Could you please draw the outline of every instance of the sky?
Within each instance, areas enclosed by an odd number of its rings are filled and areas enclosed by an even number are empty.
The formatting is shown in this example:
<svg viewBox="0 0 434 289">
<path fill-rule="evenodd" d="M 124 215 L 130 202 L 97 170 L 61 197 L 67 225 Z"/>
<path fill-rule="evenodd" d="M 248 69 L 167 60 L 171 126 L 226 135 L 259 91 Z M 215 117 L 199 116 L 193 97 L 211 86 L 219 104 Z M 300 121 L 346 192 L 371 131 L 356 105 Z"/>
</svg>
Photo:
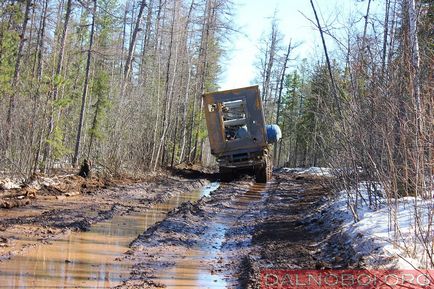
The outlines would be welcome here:
<svg viewBox="0 0 434 289">
<path fill-rule="evenodd" d="M 235 33 L 225 47 L 230 50 L 221 63 L 223 73 L 219 83 L 221 90 L 236 88 L 255 84 L 256 71 L 254 66 L 258 53 L 259 42 L 261 35 L 270 31 L 272 17 L 275 11 L 279 24 L 280 31 L 284 34 L 283 46 L 287 46 L 290 40 L 300 45 L 293 51 L 292 58 L 297 58 L 289 64 L 296 67 L 297 61 L 322 53 L 322 46 L 319 34 L 310 21 L 304 17 L 315 19 L 312 10 L 309 0 L 234 0 L 234 27 L 238 27 L 239 33 Z M 315 5 L 320 15 L 321 23 L 334 23 L 334 26 L 340 26 L 351 14 L 360 17 L 366 12 L 367 1 L 362 2 L 354 0 L 315 0 Z M 372 4 L 373 9 L 378 9 L 381 5 L 382 0 L 373 0 Z M 332 40 L 327 38 L 327 45 L 333 46 Z"/>
</svg>

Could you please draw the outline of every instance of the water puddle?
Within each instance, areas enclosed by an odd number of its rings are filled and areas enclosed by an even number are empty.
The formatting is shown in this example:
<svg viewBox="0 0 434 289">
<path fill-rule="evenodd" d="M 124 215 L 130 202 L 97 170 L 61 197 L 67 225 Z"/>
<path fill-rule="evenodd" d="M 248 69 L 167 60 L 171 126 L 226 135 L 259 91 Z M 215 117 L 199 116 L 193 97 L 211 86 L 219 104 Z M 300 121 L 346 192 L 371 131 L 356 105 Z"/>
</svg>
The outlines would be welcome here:
<svg viewBox="0 0 434 289">
<path fill-rule="evenodd" d="M 202 239 L 206 241 L 197 247 L 189 250 L 182 256 L 173 256 L 175 265 L 169 268 L 156 272 L 153 281 L 163 284 L 169 288 L 187 288 L 191 289 L 196 288 L 200 289 L 209 288 L 215 289 L 228 288 L 228 284 L 227 280 L 234 278 L 233 274 L 226 274 L 223 272 L 209 272 L 209 264 L 224 257 L 221 253 L 221 248 L 226 240 L 225 235 L 228 229 L 232 227 L 234 222 L 248 207 L 253 206 L 265 197 L 267 185 L 263 184 L 254 184 L 242 194 L 231 200 L 227 210 L 220 212 L 218 217 L 208 224 L 209 228 Z"/>
<path fill-rule="evenodd" d="M 17 256 L 10 260 L 0 263 L 0 288 L 109 288 L 117 285 L 128 277 L 131 265 L 127 263 L 120 264 L 114 260 L 128 250 L 129 243 L 153 224 L 163 219 L 167 212 L 187 201 L 196 201 L 219 187 L 219 183 L 212 183 L 201 190 L 175 196 L 167 202 L 155 205 L 143 214 L 139 215 L 116 216 L 109 221 L 96 224 L 87 232 L 74 232 L 62 239 L 53 241 L 52 244 L 39 246 L 23 256 Z"/>
</svg>

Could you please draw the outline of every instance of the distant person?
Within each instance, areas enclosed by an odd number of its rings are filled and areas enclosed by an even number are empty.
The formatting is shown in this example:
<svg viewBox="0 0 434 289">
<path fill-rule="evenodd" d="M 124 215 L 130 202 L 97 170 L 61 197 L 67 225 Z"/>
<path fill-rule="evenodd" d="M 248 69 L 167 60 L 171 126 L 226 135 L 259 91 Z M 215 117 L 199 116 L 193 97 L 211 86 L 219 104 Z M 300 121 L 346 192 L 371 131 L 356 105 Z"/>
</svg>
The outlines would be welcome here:
<svg viewBox="0 0 434 289">
<path fill-rule="evenodd" d="M 88 178 L 90 175 L 90 169 L 91 161 L 89 161 L 86 159 L 84 159 L 83 163 L 80 168 L 79 174 L 78 175 L 84 178 Z"/>
</svg>

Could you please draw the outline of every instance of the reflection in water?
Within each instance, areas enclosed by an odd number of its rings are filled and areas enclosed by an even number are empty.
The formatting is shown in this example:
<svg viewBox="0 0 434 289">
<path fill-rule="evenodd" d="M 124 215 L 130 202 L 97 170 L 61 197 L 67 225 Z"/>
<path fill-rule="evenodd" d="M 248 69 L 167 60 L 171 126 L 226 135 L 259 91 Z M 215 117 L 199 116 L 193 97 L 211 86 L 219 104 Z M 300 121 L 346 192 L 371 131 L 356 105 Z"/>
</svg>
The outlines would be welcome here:
<svg viewBox="0 0 434 289">
<path fill-rule="evenodd" d="M 74 232 L 62 239 L 54 241 L 49 245 L 40 246 L 30 251 L 24 256 L 16 256 L 11 260 L 0 263 L 0 288 L 108 288 L 117 285 L 128 276 L 130 269 L 130 264 L 113 261 L 128 249 L 129 243 L 153 224 L 163 219 L 167 212 L 186 201 L 195 201 L 219 187 L 218 183 L 212 183 L 200 191 L 192 192 L 175 196 L 167 202 L 153 206 L 142 215 L 116 216 L 109 221 L 96 224 L 87 232 Z"/>
<path fill-rule="evenodd" d="M 155 277 L 153 281 L 164 284 L 169 288 L 210 288 L 214 289 L 227 288 L 227 279 L 237 278 L 233 276 L 222 275 L 221 273 L 211 274 L 206 263 L 214 262 L 221 258 L 221 248 L 225 240 L 225 234 L 229 228 L 233 227 L 233 222 L 246 212 L 247 207 L 253 206 L 257 203 L 263 201 L 266 196 L 266 191 L 267 185 L 258 183 L 249 187 L 249 190 L 243 193 L 230 201 L 227 205 L 227 210 L 221 212 L 212 222 L 206 225 L 210 227 L 201 239 L 207 241 L 196 248 L 188 250 L 184 256 L 174 255 L 172 260 L 176 264 L 169 268 L 155 272 Z"/>
</svg>

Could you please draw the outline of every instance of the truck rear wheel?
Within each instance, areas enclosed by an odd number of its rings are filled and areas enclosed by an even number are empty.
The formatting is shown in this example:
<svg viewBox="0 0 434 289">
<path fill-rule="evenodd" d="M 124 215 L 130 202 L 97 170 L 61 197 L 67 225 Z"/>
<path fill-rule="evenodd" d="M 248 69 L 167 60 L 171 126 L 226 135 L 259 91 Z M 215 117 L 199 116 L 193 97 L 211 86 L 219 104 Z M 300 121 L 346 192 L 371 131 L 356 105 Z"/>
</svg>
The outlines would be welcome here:
<svg viewBox="0 0 434 289">
<path fill-rule="evenodd" d="M 271 179 L 272 175 L 272 166 L 271 162 L 268 157 L 266 157 L 261 165 L 258 166 L 255 170 L 255 179 L 257 183 L 266 183 Z"/>
<path fill-rule="evenodd" d="M 233 173 L 234 173 L 232 169 L 224 167 L 219 167 L 219 171 L 220 179 L 222 182 L 229 182 L 233 180 L 234 178 Z"/>
</svg>

